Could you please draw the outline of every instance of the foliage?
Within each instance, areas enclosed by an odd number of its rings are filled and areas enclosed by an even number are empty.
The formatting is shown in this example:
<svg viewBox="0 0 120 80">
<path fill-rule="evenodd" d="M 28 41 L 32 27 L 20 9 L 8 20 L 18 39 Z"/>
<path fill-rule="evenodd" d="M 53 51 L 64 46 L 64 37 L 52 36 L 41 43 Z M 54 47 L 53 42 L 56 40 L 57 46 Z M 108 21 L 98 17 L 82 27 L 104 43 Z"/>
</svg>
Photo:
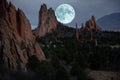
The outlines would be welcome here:
<svg viewBox="0 0 120 80">
<path fill-rule="evenodd" d="M 41 80 L 70 80 L 70 76 L 69 75 L 64 67 L 58 64 L 56 64 L 58 66 L 52 66 L 55 65 L 55 62 L 54 64 L 55 60 L 54 62 L 43 61 L 39 61 L 36 56 L 31 56 L 29 59 L 29 61 L 27 65 L 27 68 L 36 73 L 38 79 Z"/>
<path fill-rule="evenodd" d="M 88 74 L 84 71 L 88 68 L 94 70 L 103 70 L 116 71 L 120 71 L 120 57 L 120 51 L 119 53 L 120 48 L 112 48 L 111 45 L 120 45 L 120 33 L 118 32 L 106 32 L 108 31 L 99 32 L 93 31 L 93 39 L 97 40 L 97 44 L 96 46 L 94 41 L 80 41 L 76 40 L 75 34 L 75 30 L 71 28 L 66 27 L 61 24 L 59 24 L 57 30 L 50 34 L 47 34 L 45 37 L 39 38 L 37 40 L 40 44 L 45 54 L 45 55 L 49 61 L 49 62 L 52 66 L 55 72 L 55 78 L 53 79 L 59 80 L 60 77 L 60 80 L 67 80 L 72 79 L 73 76 L 76 76 L 78 80 L 89 80 L 91 79 L 87 76 Z M 89 35 L 86 34 L 88 34 L 87 32 L 83 34 L 85 34 L 85 38 L 87 39 Z"/>
</svg>

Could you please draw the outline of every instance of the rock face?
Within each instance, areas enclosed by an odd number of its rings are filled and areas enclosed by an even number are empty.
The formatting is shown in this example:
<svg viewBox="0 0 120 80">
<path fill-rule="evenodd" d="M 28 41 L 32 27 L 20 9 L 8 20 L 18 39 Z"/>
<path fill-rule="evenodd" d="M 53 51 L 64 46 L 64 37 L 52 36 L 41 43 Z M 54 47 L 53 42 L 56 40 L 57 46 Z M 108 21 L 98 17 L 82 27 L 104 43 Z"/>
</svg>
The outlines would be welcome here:
<svg viewBox="0 0 120 80">
<path fill-rule="evenodd" d="M 18 9 L 17 11 L 15 7 L 13 4 L 9 3 L 5 0 L 0 0 L 0 65 L 2 65 L 10 69 L 17 70 L 21 70 L 25 71 L 26 69 L 26 63 L 28 62 L 28 58 L 33 55 L 35 55 L 37 56 L 39 60 L 45 60 L 45 57 L 43 52 L 37 42 L 35 42 L 35 38 L 32 33 L 31 26 L 28 19 L 26 17 L 22 10 Z"/>
<path fill-rule="evenodd" d="M 41 37 L 47 34 L 47 33 L 51 33 L 53 31 L 57 28 L 57 23 L 58 23 L 56 18 L 55 15 L 55 14 L 52 8 L 48 9 L 47 10 L 47 6 L 44 4 L 43 4 L 40 9 L 39 14 L 39 22 L 38 27 L 34 33 L 36 35 L 34 36 Z"/>
<path fill-rule="evenodd" d="M 27 42 L 32 41 L 34 41 L 34 37 L 31 30 L 31 26 L 28 19 L 26 17 L 24 13 L 23 13 L 19 8 L 17 12 L 17 16 L 18 24 L 17 22 L 18 26 L 18 32 L 21 37 Z"/>
<path fill-rule="evenodd" d="M 102 29 L 96 24 L 95 17 L 93 15 L 90 20 L 87 21 L 85 25 L 85 29 L 90 30 L 88 31 L 93 30 L 98 31 L 102 31 Z"/>
<path fill-rule="evenodd" d="M 83 41 L 87 40 L 92 41 L 93 39 L 93 31 L 101 32 L 102 30 L 96 23 L 94 15 L 93 17 L 92 15 L 91 19 L 86 22 L 84 26 L 84 24 L 81 25 L 83 26 L 79 29 L 78 30 L 76 26 L 76 33 L 77 31 L 76 36 L 77 40 Z"/>
</svg>

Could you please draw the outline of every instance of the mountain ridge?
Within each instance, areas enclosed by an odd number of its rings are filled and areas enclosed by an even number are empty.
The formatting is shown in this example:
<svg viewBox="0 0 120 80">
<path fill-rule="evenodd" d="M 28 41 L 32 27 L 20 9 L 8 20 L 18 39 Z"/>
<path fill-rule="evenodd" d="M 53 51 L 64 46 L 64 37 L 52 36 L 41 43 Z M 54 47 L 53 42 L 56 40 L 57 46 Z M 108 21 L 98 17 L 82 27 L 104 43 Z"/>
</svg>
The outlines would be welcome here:
<svg viewBox="0 0 120 80">
<path fill-rule="evenodd" d="M 107 15 L 106 15 L 98 19 L 97 22 L 103 29 L 108 30 L 114 30 L 119 31 L 120 29 L 120 12 L 116 12 L 118 13 L 114 13 Z"/>
</svg>

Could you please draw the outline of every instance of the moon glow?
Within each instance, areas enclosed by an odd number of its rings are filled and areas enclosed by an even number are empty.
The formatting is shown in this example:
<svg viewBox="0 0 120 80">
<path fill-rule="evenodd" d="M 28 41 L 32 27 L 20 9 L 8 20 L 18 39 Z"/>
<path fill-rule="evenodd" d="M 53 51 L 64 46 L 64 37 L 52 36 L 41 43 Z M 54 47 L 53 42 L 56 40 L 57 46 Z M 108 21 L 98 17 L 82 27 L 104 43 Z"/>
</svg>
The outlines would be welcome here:
<svg viewBox="0 0 120 80">
<path fill-rule="evenodd" d="M 60 5 L 56 8 L 55 13 L 57 20 L 62 23 L 65 24 L 71 23 L 75 17 L 75 11 L 73 7 L 71 5 L 67 4 L 62 4 Z"/>
</svg>

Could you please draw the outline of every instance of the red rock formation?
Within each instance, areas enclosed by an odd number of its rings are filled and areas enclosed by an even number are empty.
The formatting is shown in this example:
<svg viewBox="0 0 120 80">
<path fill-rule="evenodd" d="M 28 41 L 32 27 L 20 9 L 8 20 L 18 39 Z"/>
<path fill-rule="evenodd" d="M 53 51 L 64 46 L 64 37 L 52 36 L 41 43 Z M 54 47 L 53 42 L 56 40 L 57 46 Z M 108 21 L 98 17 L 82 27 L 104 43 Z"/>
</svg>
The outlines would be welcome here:
<svg viewBox="0 0 120 80">
<path fill-rule="evenodd" d="M 88 40 L 91 41 L 93 40 L 93 31 L 102 31 L 102 30 L 96 23 L 94 15 L 93 17 L 92 15 L 91 19 L 86 22 L 85 25 L 83 23 L 82 26 L 79 30 L 79 33 L 78 31 L 76 35 L 78 36 L 76 38 L 80 41 Z"/>
<path fill-rule="evenodd" d="M 83 38 L 82 34 L 84 29 L 84 25 L 82 23 L 82 27 L 79 29 L 76 23 L 76 38 L 78 41 L 82 41 L 83 39 Z"/>
<path fill-rule="evenodd" d="M 6 15 L 6 11 L 8 7 L 8 4 L 6 0 L 0 0 L 0 18 L 7 16 Z"/>
<path fill-rule="evenodd" d="M 18 31 L 20 35 L 26 42 L 33 41 L 34 41 L 34 37 L 31 30 L 32 30 L 31 27 L 29 20 L 28 20 L 22 10 L 18 9 L 17 14 L 17 19 L 19 23 L 17 23 L 18 25 Z"/>
<path fill-rule="evenodd" d="M 37 56 L 39 60 L 45 60 L 45 57 L 43 52 L 37 42 L 35 42 L 35 38 L 32 33 L 31 26 L 28 19 L 26 17 L 22 10 L 18 9 L 17 11 L 16 8 L 10 3 L 8 4 L 6 0 L 0 0 L 0 66 L 1 64 L 9 68 L 10 69 L 19 70 L 17 69 L 26 70 L 26 63 L 28 62 L 28 58 L 33 55 L 35 55 Z"/>
<path fill-rule="evenodd" d="M 76 25 L 76 37 L 78 41 L 79 39 L 79 30 L 77 24 Z"/>
<path fill-rule="evenodd" d="M 82 22 L 82 27 L 81 25 L 80 31 L 84 31 L 85 27 L 83 23 Z"/>
<path fill-rule="evenodd" d="M 92 15 L 91 19 L 86 22 L 85 27 L 85 28 L 89 30 L 102 31 L 102 30 L 96 23 L 94 15 L 93 17 Z"/>
<path fill-rule="evenodd" d="M 12 26 L 12 30 L 16 32 L 17 32 L 17 26 L 16 28 L 17 24 L 16 11 L 16 9 L 14 5 L 13 4 L 12 5 L 10 1 L 8 8 L 8 15 L 11 26 Z"/>
<path fill-rule="evenodd" d="M 47 7 L 44 3 L 41 7 L 40 11 L 39 12 L 39 22 L 38 27 L 35 32 L 34 34 L 37 36 L 41 37 L 48 33 L 50 33 L 56 29 L 57 27 L 57 23 L 58 23 L 56 18 L 55 15 L 55 14 L 52 8 L 48 9 L 47 8 Z"/>
</svg>

